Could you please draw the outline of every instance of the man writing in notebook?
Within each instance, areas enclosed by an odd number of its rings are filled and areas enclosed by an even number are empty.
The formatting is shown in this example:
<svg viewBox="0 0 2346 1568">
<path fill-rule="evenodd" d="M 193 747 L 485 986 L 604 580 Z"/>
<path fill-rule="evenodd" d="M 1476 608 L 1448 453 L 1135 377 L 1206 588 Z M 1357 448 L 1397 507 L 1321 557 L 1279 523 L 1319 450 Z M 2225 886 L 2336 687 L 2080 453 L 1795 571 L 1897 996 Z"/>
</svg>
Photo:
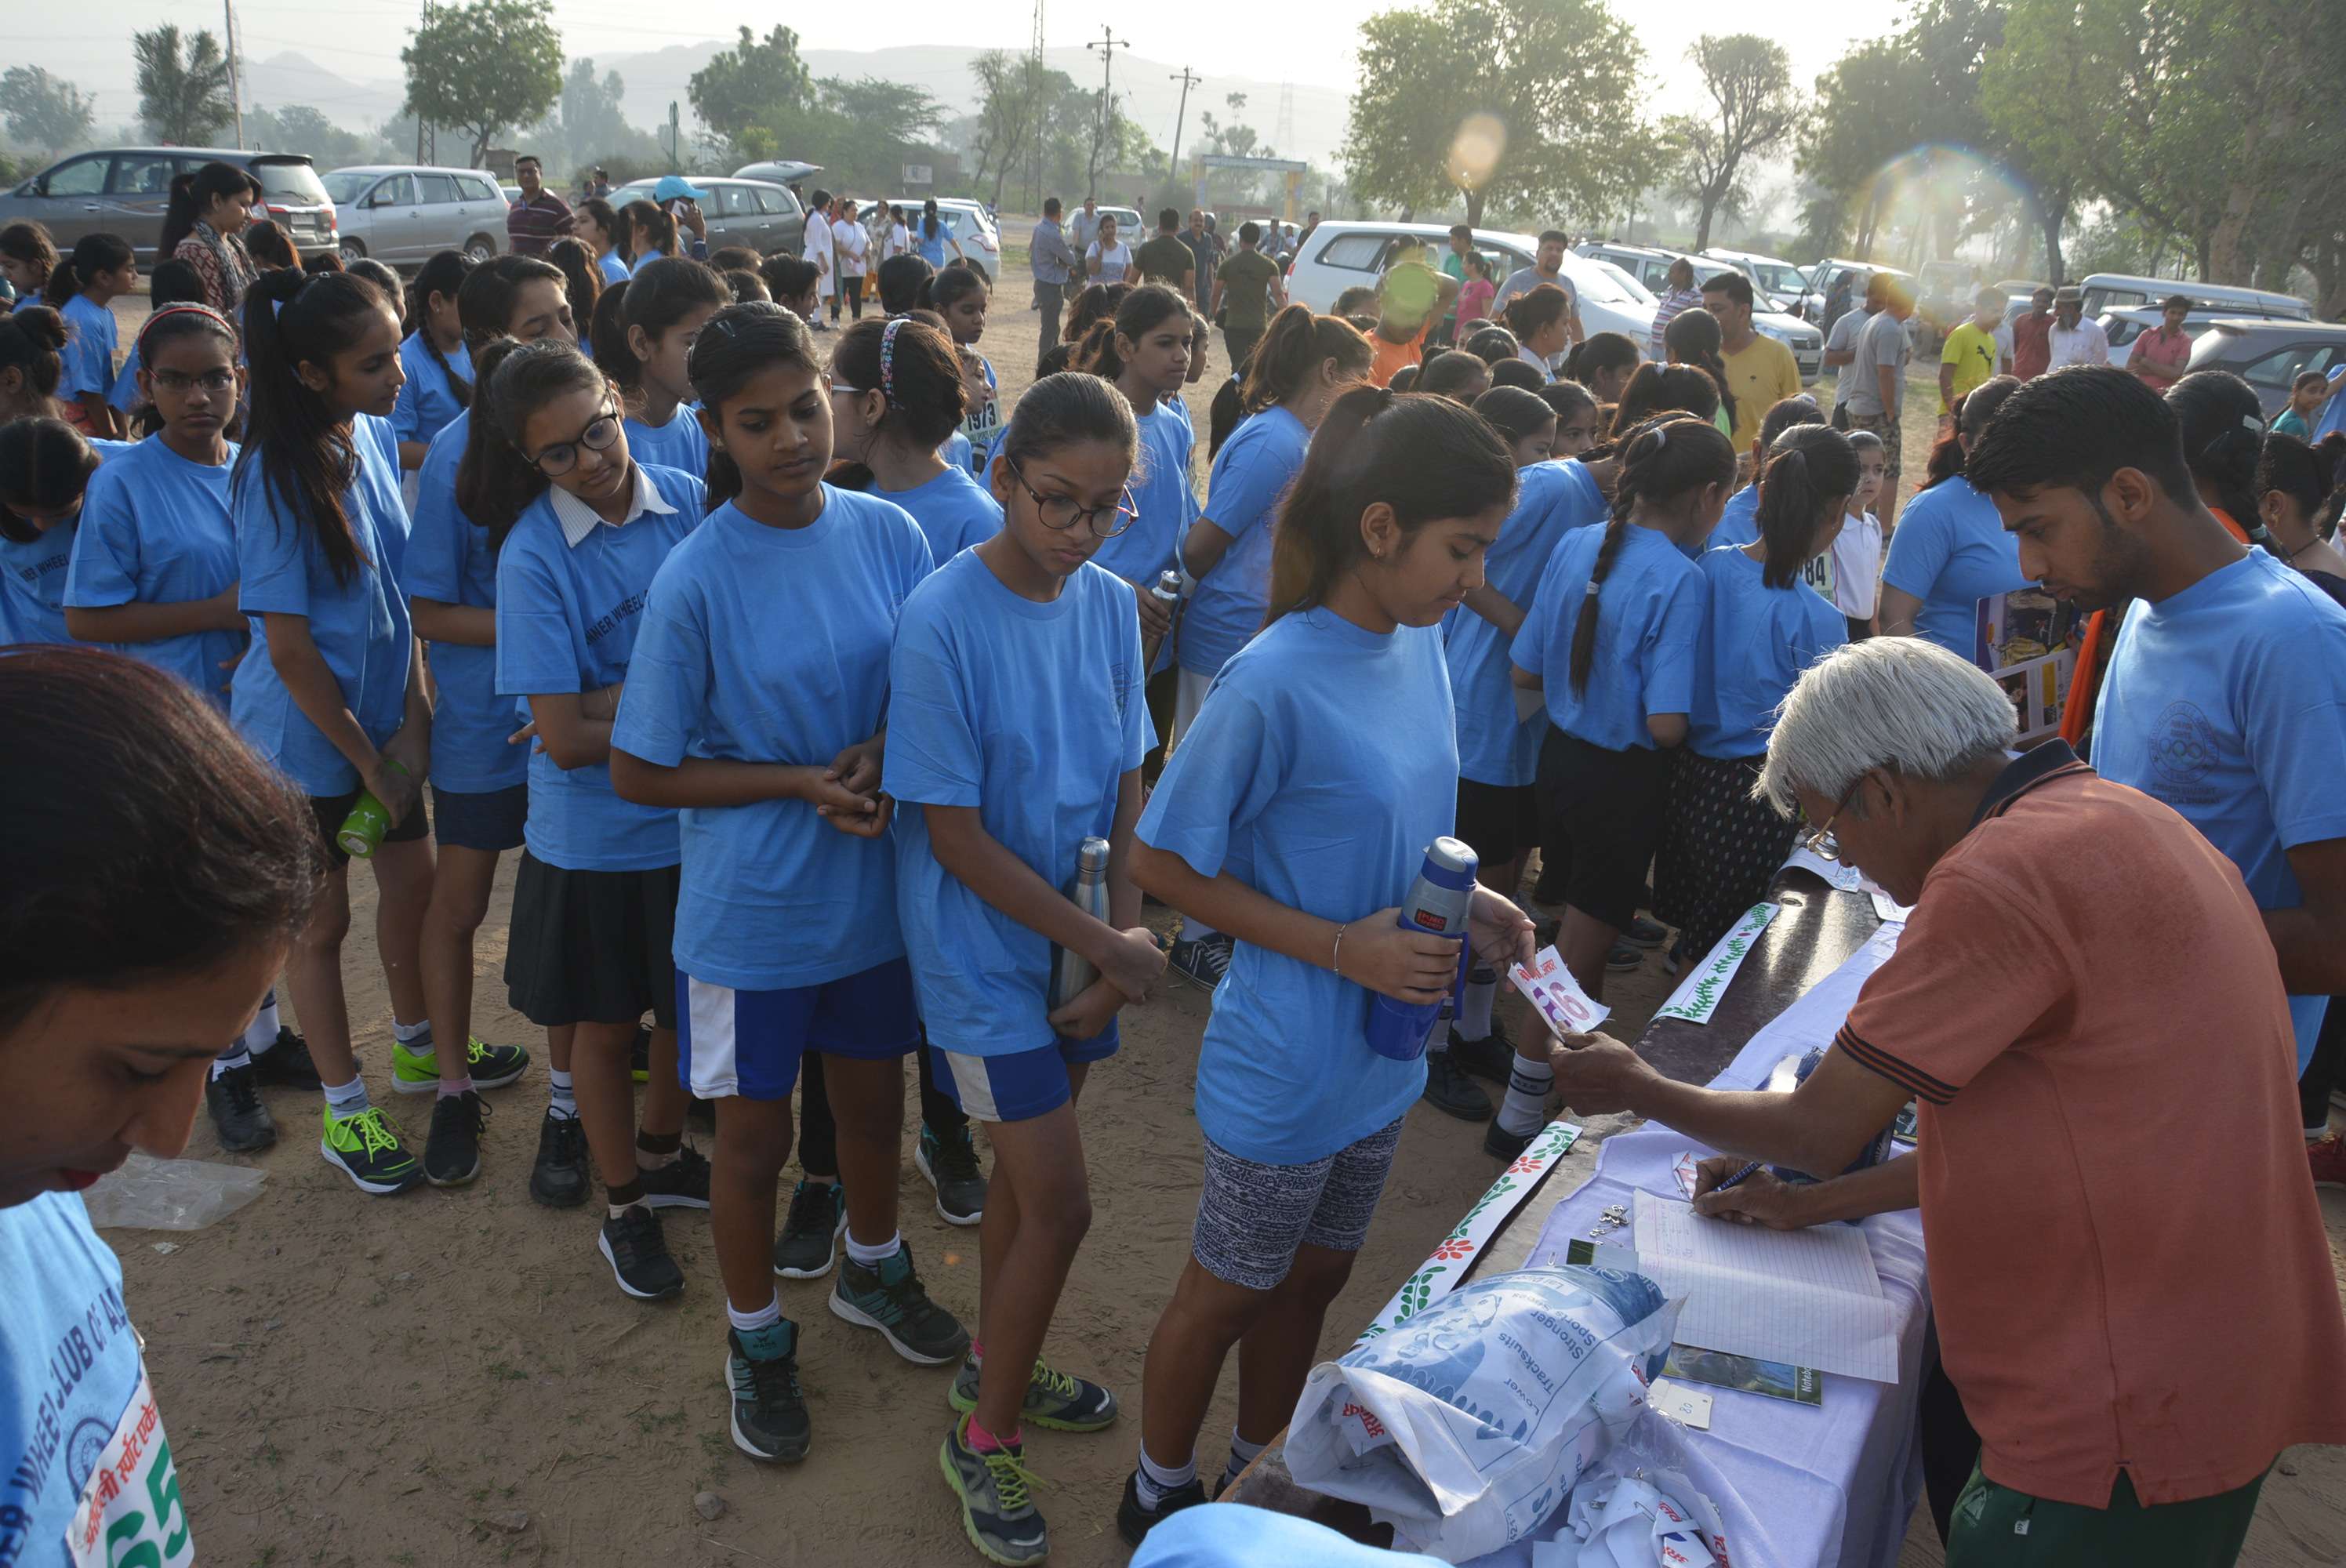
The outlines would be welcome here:
<svg viewBox="0 0 2346 1568">
<path fill-rule="evenodd" d="M 1711 1091 L 1668 1080 L 1612 1038 L 1576 1035 L 1551 1053 L 1556 1087 L 1576 1114 L 1634 1111 L 1734 1155 L 1814 1172 L 1840 1172 L 1912 1096 L 1920 1105 L 1918 1152 L 1877 1178 L 1916 1182 L 1943 1358 L 1983 1450 L 1953 1514 L 1947 1568 L 2019 1563 L 2215 1566 L 2236 1562 L 2266 1471 L 2290 1443 L 2346 1441 L 2346 1329 L 2296 1125 L 2291 1023 L 2272 942 L 2238 871 L 2184 819 L 2147 794 L 2102 779 L 2057 740 L 2015 759 L 2014 710 L 2000 687 L 1968 663 L 1918 639 L 1882 638 L 1837 649 L 1801 675 L 1771 736 L 1760 789 L 1820 827 L 1821 847 L 1914 908 L 1894 953 L 1868 980 L 1820 1067 L 1791 1095 Z M 1703 1192 L 1698 1211 L 1736 1217 L 1740 1188 Z"/>
</svg>

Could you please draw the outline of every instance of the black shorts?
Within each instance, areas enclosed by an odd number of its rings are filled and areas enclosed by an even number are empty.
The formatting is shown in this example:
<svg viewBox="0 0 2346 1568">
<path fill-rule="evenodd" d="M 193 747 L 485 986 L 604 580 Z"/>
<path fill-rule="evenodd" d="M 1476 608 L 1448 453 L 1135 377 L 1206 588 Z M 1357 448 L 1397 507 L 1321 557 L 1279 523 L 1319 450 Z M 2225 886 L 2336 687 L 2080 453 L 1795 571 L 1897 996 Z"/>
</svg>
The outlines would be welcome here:
<svg viewBox="0 0 2346 1568">
<path fill-rule="evenodd" d="M 677 987 L 671 951 L 681 868 L 624 871 L 573 871 L 551 866 L 525 850 L 516 873 L 505 972 L 512 1006 L 533 1023 L 548 1028 L 577 1023 L 633 1023 L 649 1012 L 660 1028 L 675 1028 Z"/>
<path fill-rule="evenodd" d="M 526 782 L 484 793 L 445 790 L 434 784 L 432 792 L 437 840 L 441 846 L 498 852 L 523 847 L 527 812 L 527 787 Z"/>
<path fill-rule="evenodd" d="M 1463 778 L 1459 780 L 1455 818 L 1455 834 L 1474 850 L 1483 866 L 1505 865 L 1539 845 L 1539 809 L 1536 786 L 1494 786 Z"/>
<path fill-rule="evenodd" d="M 1551 728 L 1541 749 L 1536 789 L 1554 826 L 1555 846 L 1569 863 L 1555 870 L 1563 883 L 1563 902 L 1618 931 L 1631 923 L 1642 899 L 1662 820 L 1669 753 L 1658 748 L 1606 749 Z"/>
<path fill-rule="evenodd" d="M 354 789 L 347 793 L 327 798 L 309 797 L 330 870 L 346 866 L 352 857 L 337 842 L 336 835 L 360 799 L 362 789 Z M 403 821 L 391 828 L 382 838 L 384 843 L 403 843 L 423 840 L 431 831 L 430 820 L 419 791 L 418 802 Z"/>
</svg>

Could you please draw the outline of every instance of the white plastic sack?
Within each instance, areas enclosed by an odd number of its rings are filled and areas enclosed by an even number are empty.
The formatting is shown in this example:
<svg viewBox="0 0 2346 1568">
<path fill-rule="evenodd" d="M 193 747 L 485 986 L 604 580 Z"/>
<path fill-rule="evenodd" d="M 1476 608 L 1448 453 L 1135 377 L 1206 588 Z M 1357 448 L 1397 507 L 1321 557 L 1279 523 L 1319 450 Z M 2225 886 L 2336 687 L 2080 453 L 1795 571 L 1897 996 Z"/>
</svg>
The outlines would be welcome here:
<svg viewBox="0 0 2346 1568">
<path fill-rule="evenodd" d="M 1678 1309 L 1643 1276 L 1589 1267 L 1558 1267 L 1503 1274 L 1467 1285 L 1341 1359 L 1314 1368 L 1290 1425 L 1285 1460 L 1297 1483 L 1322 1494 L 1360 1502 L 1413 1548 L 1458 1563 L 1530 1534 L 1548 1518 L 1583 1472 L 1644 1408 L 1646 1389 L 1667 1358 Z"/>
<path fill-rule="evenodd" d="M 1552 1538 L 1534 1544 L 1532 1568 L 1729 1568 L 1730 1556 L 1721 1512 L 1688 1476 L 1683 1439 L 1667 1420 L 1647 1410 L 1617 1441 L 1611 1451 L 1585 1472 L 1571 1491 L 1564 1522 Z"/>
</svg>

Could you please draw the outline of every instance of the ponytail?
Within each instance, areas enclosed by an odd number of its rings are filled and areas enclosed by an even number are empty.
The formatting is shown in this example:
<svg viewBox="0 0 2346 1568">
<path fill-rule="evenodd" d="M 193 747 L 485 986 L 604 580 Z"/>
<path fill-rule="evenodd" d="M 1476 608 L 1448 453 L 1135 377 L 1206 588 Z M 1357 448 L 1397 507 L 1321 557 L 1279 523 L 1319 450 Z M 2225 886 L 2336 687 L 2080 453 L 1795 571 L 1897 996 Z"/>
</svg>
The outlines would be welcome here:
<svg viewBox="0 0 2346 1568">
<path fill-rule="evenodd" d="M 1577 383 L 1589 384 L 1596 374 L 1611 371 L 1632 371 L 1644 361 L 1637 343 L 1624 334 L 1606 331 L 1591 334 L 1569 350 L 1562 373 L 1566 380 Z"/>
<path fill-rule="evenodd" d="M 472 383 L 457 374 L 430 331 L 429 300 L 435 293 L 457 304 L 462 321 L 462 289 L 477 265 L 468 254 L 455 249 L 444 249 L 430 257 L 407 289 L 406 313 L 413 332 L 444 376 L 454 402 L 461 408 L 469 408 L 472 399 Z"/>
<path fill-rule="evenodd" d="M 1719 407 L 1724 409 L 1730 427 L 1737 420 L 1737 403 L 1729 387 L 1726 369 L 1721 354 L 1724 335 L 1717 320 L 1708 311 L 1698 306 L 1683 310 L 1665 327 L 1665 349 L 1679 361 L 1705 372 L 1715 385 Z"/>
<path fill-rule="evenodd" d="M 1366 338 L 1354 327 L 1333 317 L 1315 316 L 1305 304 L 1290 304 L 1280 311 L 1253 351 L 1244 385 L 1243 401 L 1246 412 L 1252 413 L 1286 402 L 1307 385 L 1327 361 L 1334 361 L 1341 374 L 1365 375 L 1373 362 L 1373 350 Z"/>
<path fill-rule="evenodd" d="M 172 258 L 179 242 L 191 233 L 203 210 L 219 198 L 241 194 L 257 200 L 263 194 L 256 178 L 243 168 L 222 161 L 212 161 L 171 180 L 168 202 L 156 253 L 158 262 Z"/>
<path fill-rule="evenodd" d="M 763 371 L 786 363 L 816 378 L 821 369 L 810 327 L 794 313 L 770 301 L 756 300 L 731 304 L 712 317 L 697 338 L 688 358 L 687 372 L 706 419 L 721 420 L 722 408 Z M 710 511 L 740 495 L 744 486 L 736 460 L 718 443 L 710 442 L 706 476 L 706 504 Z M 955 388 L 959 387 L 957 361 L 954 361 Z M 937 329 L 921 328 L 924 331 L 943 336 Z"/>
<path fill-rule="evenodd" d="M 83 236 L 76 244 L 69 257 L 51 271 L 42 292 L 43 302 L 59 311 L 99 275 L 118 270 L 135 260 L 135 252 L 128 242 L 117 234 L 97 230 Z"/>
<path fill-rule="evenodd" d="M 1822 424 L 1800 424 L 1785 431 L 1769 448 L 1760 476 L 1755 521 L 1765 552 L 1763 584 L 1771 589 L 1790 587 L 1819 552 L 1814 547 L 1821 530 L 1839 516 L 1861 479 L 1855 449 L 1845 435 Z"/>
<path fill-rule="evenodd" d="M 45 305 L 29 305 L 0 317 L 0 372 L 15 368 L 22 372 L 24 384 L 39 411 L 46 412 L 62 376 L 62 352 L 70 336 L 58 311 Z"/>
<path fill-rule="evenodd" d="M 1571 300 L 1565 290 L 1553 284 L 1542 283 L 1511 300 L 1502 313 L 1506 326 L 1521 343 L 1528 343 L 1537 332 L 1567 319 L 1571 309 Z"/>
<path fill-rule="evenodd" d="M 1685 412 L 1709 422 L 1720 405 L 1717 382 L 1705 372 L 1689 365 L 1663 365 L 1649 361 L 1641 365 L 1624 390 L 1616 410 L 1610 435 L 1617 443 L 1630 432 L 1666 412 Z"/>
<path fill-rule="evenodd" d="M 1265 624 L 1322 605 L 1338 582 L 1367 555 L 1360 522 L 1371 503 L 1389 504 L 1402 531 L 1412 534 L 1437 518 L 1470 516 L 1512 504 L 1517 481 L 1512 455 L 1488 422 L 1450 398 L 1360 386 L 1338 396 L 1314 433 L 1302 468 L 1279 511 Z"/>
<path fill-rule="evenodd" d="M 1732 445 L 1708 419 L 1677 412 L 1637 427 L 1620 445 L 1614 497 L 1604 536 L 1575 619 L 1568 675 L 1575 695 L 1584 692 L 1594 661 L 1602 585 L 1616 562 L 1637 504 L 1660 504 L 1709 485 L 1731 484 L 1737 463 Z"/>
<path fill-rule="evenodd" d="M 529 418 L 551 401 L 577 391 L 607 389 L 606 376 L 572 344 L 556 339 L 544 339 L 525 344 L 501 341 L 484 353 L 467 433 L 467 446 L 457 474 L 456 497 L 459 508 L 471 522 L 488 530 L 493 551 L 499 551 L 518 518 L 550 485 L 546 474 L 522 451 Z"/>
</svg>

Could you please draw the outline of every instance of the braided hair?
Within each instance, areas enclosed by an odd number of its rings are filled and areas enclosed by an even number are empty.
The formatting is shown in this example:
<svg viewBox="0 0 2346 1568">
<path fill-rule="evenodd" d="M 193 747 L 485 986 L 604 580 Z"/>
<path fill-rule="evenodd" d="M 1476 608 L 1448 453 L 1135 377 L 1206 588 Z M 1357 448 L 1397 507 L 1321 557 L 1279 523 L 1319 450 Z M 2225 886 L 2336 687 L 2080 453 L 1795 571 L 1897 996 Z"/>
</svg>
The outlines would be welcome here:
<svg viewBox="0 0 2346 1568">
<path fill-rule="evenodd" d="M 1653 420 L 1632 432 L 1619 446 L 1616 487 L 1608 520 L 1574 626 L 1568 670 L 1574 693 L 1584 692 L 1593 664 L 1602 588 L 1624 544 L 1633 511 L 1640 502 L 1656 506 L 1710 485 L 1725 486 L 1733 483 L 1737 461 L 1731 443 L 1709 421 L 1679 412 Z"/>
</svg>

